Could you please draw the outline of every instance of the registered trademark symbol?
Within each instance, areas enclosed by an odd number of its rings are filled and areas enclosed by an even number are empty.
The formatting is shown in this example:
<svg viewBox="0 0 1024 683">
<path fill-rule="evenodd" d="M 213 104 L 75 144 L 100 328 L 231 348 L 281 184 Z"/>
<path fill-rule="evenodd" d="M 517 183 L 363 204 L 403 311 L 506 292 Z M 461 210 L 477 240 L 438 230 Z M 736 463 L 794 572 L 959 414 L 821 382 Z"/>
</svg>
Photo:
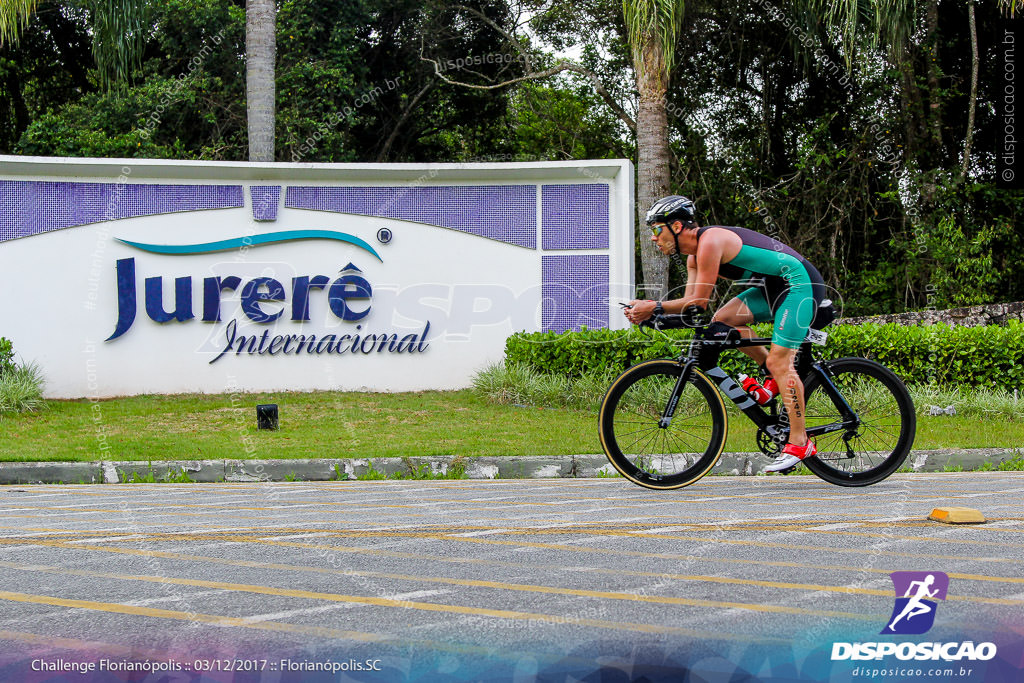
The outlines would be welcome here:
<svg viewBox="0 0 1024 683">
<path fill-rule="evenodd" d="M 388 244 L 393 238 L 393 234 L 391 230 L 387 228 L 380 228 L 377 233 L 377 238 L 380 243 L 384 244 Z"/>
</svg>

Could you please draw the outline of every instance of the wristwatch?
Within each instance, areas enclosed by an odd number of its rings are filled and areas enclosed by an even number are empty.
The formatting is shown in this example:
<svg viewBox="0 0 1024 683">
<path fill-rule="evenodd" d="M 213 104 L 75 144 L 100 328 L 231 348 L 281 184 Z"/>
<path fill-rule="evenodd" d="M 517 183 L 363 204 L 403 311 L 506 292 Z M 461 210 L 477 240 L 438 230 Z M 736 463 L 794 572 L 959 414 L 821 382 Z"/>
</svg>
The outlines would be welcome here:
<svg viewBox="0 0 1024 683">
<path fill-rule="evenodd" d="M 653 310 L 653 315 L 663 315 L 664 313 L 662 302 L 655 302 L 655 306 Z"/>
</svg>

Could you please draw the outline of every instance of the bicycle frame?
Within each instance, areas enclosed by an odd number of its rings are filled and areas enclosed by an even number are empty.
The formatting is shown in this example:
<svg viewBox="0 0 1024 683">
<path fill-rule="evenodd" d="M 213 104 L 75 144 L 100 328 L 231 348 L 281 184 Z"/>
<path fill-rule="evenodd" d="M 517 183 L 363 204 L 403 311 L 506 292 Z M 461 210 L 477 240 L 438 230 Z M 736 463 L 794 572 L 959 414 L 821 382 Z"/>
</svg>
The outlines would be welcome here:
<svg viewBox="0 0 1024 683">
<path fill-rule="evenodd" d="M 683 387 L 695 366 L 711 379 L 721 393 L 728 397 L 756 426 L 774 439 L 781 440 L 789 433 L 784 409 L 778 416 L 769 414 L 747 394 L 737 382 L 717 364 L 720 354 L 729 349 L 770 345 L 773 341 L 769 338 L 710 340 L 703 337 L 703 330 L 697 330 L 688 351 L 681 354 L 677 360 L 683 367 L 661 419 L 658 424 L 665 429 L 670 424 Z M 855 429 L 860 423 L 859 417 L 835 385 L 827 365 L 813 358 L 810 342 L 804 342 L 799 349 L 795 363 L 798 374 L 804 383 L 813 374 L 818 375 L 822 388 L 840 411 L 843 421 L 806 428 L 808 436 L 813 437 L 842 430 Z"/>
</svg>

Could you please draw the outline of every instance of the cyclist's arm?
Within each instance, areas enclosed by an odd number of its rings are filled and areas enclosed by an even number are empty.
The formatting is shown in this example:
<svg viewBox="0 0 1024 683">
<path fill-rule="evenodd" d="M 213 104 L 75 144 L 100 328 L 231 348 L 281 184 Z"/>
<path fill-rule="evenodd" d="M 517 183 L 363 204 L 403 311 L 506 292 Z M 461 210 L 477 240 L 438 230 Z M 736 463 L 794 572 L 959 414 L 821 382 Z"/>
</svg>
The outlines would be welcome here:
<svg viewBox="0 0 1024 683">
<path fill-rule="evenodd" d="M 686 262 L 687 274 L 687 279 L 684 291 L 684 299 L 692 298 L 697 282 L 697 263 L 695 255 L 689 255 Z"/>
<path fill-rule="evenodd" d="M 715 239 L 712 233 L 707 233 L 699 245 L 697 255 L 687 257 L 687 270 L 688 276 L 683 298 L 662 302 L 665 313 L 680 313 L 691 305 L 696 305 L 706 309 L 714 290 L 714 285 L 717 279 L 722 258 L 723 246 L 721 240 Z"/>
</svg>

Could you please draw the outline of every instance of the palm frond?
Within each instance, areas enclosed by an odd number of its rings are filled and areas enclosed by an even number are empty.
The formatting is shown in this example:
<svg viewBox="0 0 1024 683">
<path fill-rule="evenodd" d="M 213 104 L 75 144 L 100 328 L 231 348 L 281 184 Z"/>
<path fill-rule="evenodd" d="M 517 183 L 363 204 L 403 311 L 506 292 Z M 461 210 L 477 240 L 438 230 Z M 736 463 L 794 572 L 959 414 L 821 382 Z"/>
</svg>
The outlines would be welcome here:
<svg viewBox="0 0 1024 683">
<path fill-rule="evenodd" d="M 918 7 L 917 0 L 810 0 L 809 5 L 813 11 L 823 17 L 826 24 L 839 38 L 847 63 L 851 63 L 858 40 L 871 49 L 883 44 L 887 45 L 895 58 L 917 28 Z M 1016 2 L 1016 0 L 1000 0 L 1004 2 Z"/>
<path fill-rule="evenodd" d="M 623 0 L 623 10 L 627 31 L 627 38 L 634 54 L 634 59 L 638 60 L 644 47 L 653 41 L 660 46 L 664 61 L 662 67 L 667 72 L 672 70 L 675 46 L 680 34 L 685 6 L 685 0 Z"/>
<path fill-rule="evenodd" d="M 22 29 L 26 26 L 30 16 L 34 13 L 39 0 L 0 0 L 0 45 L 16 43 Z"/>
<path fill-rule="evenodd" d="M 102 83 L 106 87 L 128 80 L 132 70 L 140 65 L 145 43 L 147 7 L 147 0 L 86 0 L 85 4 L 89 11 L 93 37 L 92 49 Z M 37 7 L 39 0 L 0 0 L 0 45 L 15 43 Z"/>
<path fill-rule="evenodd" d="M 108 88 L 117 83 L 122 83 L 128 80 L 133 69 L 140 66 L 145 45 L 147 6 L 146 0 L 90 0 L 89 5 L 93 35 L 92 51 L 99 71 L 101 84 Z"/>
</svg>

